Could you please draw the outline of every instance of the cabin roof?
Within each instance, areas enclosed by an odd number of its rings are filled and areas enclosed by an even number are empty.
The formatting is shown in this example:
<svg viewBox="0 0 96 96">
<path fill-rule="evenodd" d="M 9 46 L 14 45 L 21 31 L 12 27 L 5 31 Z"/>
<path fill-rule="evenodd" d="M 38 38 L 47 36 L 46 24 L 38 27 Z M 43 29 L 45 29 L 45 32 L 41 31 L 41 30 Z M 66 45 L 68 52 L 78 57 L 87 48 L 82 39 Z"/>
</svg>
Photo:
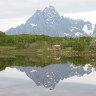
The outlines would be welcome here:
<svg viewBox="0 0 96 96">
<path fill-rule="evenodd" d="M 53 45 L 56 46 L 61 46 L 59 45 Z"/>
</svg>

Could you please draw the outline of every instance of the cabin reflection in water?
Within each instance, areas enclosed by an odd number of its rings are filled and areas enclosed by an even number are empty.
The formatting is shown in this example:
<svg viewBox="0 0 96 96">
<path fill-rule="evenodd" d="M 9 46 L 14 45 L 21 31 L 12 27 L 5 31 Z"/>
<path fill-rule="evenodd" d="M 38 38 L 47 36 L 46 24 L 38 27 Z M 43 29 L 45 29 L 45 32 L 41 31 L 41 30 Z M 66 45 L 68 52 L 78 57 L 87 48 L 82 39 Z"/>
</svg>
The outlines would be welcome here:
<svg viewBox="0 0 96 96">
<path fill-rule="evenodd" d="M 60 60 L 61 58 L 61 56 L 53 56 L 51 57 L 55 60 Z"/>
</svg>

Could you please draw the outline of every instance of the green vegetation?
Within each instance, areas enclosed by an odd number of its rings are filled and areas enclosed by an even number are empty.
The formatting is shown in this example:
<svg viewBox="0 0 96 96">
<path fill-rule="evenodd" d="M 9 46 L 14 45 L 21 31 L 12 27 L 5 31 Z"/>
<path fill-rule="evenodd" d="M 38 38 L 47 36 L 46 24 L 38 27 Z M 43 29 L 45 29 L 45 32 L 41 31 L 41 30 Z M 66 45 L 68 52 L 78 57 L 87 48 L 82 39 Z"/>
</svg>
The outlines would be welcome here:
<svg viewBox="0 0 96 96">
<path fill-rule="evenodd" d="M 51 51 L 52 50 L 52 46 L 55 45 L 61 45 L 62 52 L 63 51 L 96 51 L 96 38 L 88 37 L 71 38 L 63 37 L 53 37 L 42 35 L 30 35 L 26 34 L 18 35 L 6 35 L 5 33 L 1 32 L 0 33 L 0 51 L 5 50 L 5 51 L 14 52 L 24 52 L 22 51 L 27 52 L 45 51 L 43 52 L 47 51 Z"/>
</svg>

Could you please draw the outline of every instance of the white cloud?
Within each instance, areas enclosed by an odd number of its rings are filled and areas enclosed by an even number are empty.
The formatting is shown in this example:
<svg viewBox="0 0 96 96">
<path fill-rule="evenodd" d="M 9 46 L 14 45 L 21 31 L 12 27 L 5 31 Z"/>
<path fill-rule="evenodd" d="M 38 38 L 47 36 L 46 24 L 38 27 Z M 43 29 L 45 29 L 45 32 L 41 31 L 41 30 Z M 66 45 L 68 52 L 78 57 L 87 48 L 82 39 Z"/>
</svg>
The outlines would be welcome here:
<svg viewBox="0 0 96 96">
<path fill-rule="evenodd" d="M 57 10 L 61 13 L 66 13 L 81 12 L 92 11 L 96 10 L 96 0 L 0 0 L 0 18 L 7 18 L 17 17 L 24 16 L 28 16 L 33 14 L 35 10 L 40 9 L 42 9 L 46 6 L 51 4 L 55 6 Z M 7 14 L 7 17 L 6 16 Z"/>
<path fill-rule="evenodd" d="M 91 11 L 89 12 L 84 12 L 76 13 L 72 13 L 62 14 L 63 16 L 77 20 L 75 19 L 83 19 L 85 21 L 89 21 L 94 24 L 96 24 L 96 11 Z"/>
<path fill-rule="evenodd" d="M 13 27 L 14 28 L 20 25 L 20 24 L 24 24 L 27 20 L 29 17 L 21 17 L 23 18 L 19 18 L 5 19 L 0 19 L 0 31 L 4 31 L 4 32 L 8 30 L 8 29 Z"/>
</svg>

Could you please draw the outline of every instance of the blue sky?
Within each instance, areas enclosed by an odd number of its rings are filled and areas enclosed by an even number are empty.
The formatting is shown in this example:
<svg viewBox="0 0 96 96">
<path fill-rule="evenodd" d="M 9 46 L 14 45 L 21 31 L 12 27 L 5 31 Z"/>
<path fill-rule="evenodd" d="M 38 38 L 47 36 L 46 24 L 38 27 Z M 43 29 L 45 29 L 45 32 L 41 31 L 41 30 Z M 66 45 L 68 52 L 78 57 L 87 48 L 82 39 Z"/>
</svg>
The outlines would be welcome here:
<svg viewBox="0 0 96 96">
<path fill-rule="evenodd" d="M 26 20 L 31 16 L 32 16 L 37 9 L 43 10 L 46 6 L 51 5 L 53 5 L 60 14 L 73 19 L 82 19 L 86 21 L 89 21 L 95 24 L 96 20 L 96 0 L 0 0 L 0 29 L 1 31 L 5 31 L 12 27 L 15 27 L 23 23 L 25 23 Z"/>
</svg>

